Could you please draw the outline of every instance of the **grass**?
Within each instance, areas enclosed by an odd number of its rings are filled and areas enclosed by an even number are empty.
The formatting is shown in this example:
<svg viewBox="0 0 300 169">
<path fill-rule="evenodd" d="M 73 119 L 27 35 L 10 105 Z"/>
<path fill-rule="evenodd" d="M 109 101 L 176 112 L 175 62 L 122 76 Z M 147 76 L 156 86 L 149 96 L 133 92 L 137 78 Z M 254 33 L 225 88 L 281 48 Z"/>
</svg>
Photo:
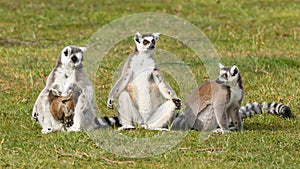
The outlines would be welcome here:
<svg viewBox="0 0 300 169">
<path fill-rule="evenodd" d="M 29 1 L 11 2 L 7 0 L 1 0 L 0 5 L 0 78 L 0 118 L 1 124 L 0 137 L 0 168 L 134 168 L 256 168 L 298 168 L 300 164 L 299 154 L 300 148 L 299 136 L 300 74 L 299 42 L 300 38 L 299 19 L 300 12 L 297 1 L 288 0 L 282 1 L 273 0 L 263 1 L 197 1 L 183 2 L 175 0 L 171 2 L 149 1 L 142 3 L 127 1 L 63 1 Z M 296 115 L 295 120 L 285 120 L 266 114 L 248 119 L 244 122 L 245 132 L 236 132 L 224 134 L 214 134 L 202 141 L 200 132 L 192 131 L 178 144 L 170 150 L 163 154 L 145 158 L 126 158 L 107 151 L 96 143 L 86 132 L 70 133 L 53 133 L 46 135 L 41 134 L 39 125 L 30 119 L 33 105 L 40 91 L 44 86 L 47 77 L 53 67 L 60 52 L 65 45 L 85 45 L 86 41 L 102 26 L 121 17 L 136 13 L 149 11 L 167 13 L 181 17 L 194 24 L 205 33 L 216 49 L 224 65 L 236 64 L 242 73 L 245 95 L 243 103 L 258 101 L 269 101 L 283 102 L 291 107 L 292 112 Z M 105 109 L 106 100 L 111 86 L 114 70 L 133 49 L 133 44 L 130 38 L 117 44 L 108 54 L 101 63 L 95 78 L 96 103 L 103 115 L 112 116 L 117 112 Z M 190 67 L 199 84 L 208 79 L 202 64 L 192 59 L 196 56 L 190 49 L 182 47 L 180 43 L 162 34 L 157 47 L 177 54 Z M 141 130 L 122 132 L 122 134 L 131 137 L 150 137 L 163 133 Z M 170 75 L 166 75 L 173 86 L 177 85 Z"/>
</svg>

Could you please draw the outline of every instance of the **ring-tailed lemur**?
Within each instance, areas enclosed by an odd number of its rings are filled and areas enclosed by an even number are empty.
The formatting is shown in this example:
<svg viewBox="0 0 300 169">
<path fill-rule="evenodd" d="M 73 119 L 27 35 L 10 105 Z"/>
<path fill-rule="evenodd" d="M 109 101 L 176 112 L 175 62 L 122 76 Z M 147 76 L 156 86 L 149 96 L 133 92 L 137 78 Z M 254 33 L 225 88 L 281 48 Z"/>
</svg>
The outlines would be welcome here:
<svg viewBox="0 0 300 169">
<path fill-rule="evenodd" d="M 51 88 L 49 93 L 50 109 L 50 111 L 55 119 L 60 121 L 66 126 L 64 127 L 69 127 L 73 125 L 74 108 L 74 104 L 73 93 L 71 90 L 66 96 L 61 96 L 61 93 L 57 90 L 55 88 Z"/>
<path fill-rule="evenodd" d="M 262 114 L 262 108 L 269 113 L 286 118 L 292 118 L 293 116 L 289 107 L 281 103 L 268 103 L 264 102 L 260 104 L 256 102 L 240 107 L 243 96 L 243 90 L 241 77 L 237 67 L 236 66 L 230 67 L 225 67 L 220 64 L 220 72 L 219 77 L 216 81 L 204 83 L 191 94 L 188 99 L 185 114 L 177 114 L 173 122 L 172 129 L 175 130 L 182 130 L 192 129 L 208 131 L 214 130 L 217 127 L 221 128 L 214 131 L 219 131 L 223 132 L 228 130 L 228 126 L 233 122 L 234 128 L 229 128 L 232 129 L 242 130 L 242 123 L 240 119 L 244 119 L 250 117 L 255 114 Z"/>
<path fill-rule="evenodd" d="M 39 95 L 33 108 L 32 117 L 33 119 L 37 120 L 42 127 L 42 133 L 47 133 L 55 131 L 72 131 L 87 130 L 94 129 L 99 127 L 99 122 L 95 117 L 93 100 L 94 96 L 94 91 L 92 86 L 88 78 L 85 74 L 82 68 L 83 53 L 86 49 L 85 47 L 67 46 L 62 50 L 54 68 L 51 72 L 47 79 L 46 86 Z M 50 111 L 50 103 L 49 92 L 54 86 L 61 94 L 61 96 L 66 96 L 70 86 L 73 88 L 73 98 L 75 102 L 73 122 L 74 122 L 72 126 L 65 128 L 63 123 L 59 120 L 55 119 Z"/>
<path fill-rule="evenodd" d="M 134 128 L 136 124 L 141 127 L 148 129 L 159 130 L 164 128 L 169 120 L 173 117 L 175 110 L 181 108 L 181 101 L 173 90 L 165 80 L 162 73 L 155 60 L 151 55 L 155 48 L 160 33 L 146 34 L 141 34 L 137 32 L 134 38 L 136 46 L 134 53 L 128 58 L 123 68 L 121 77 L 116 83 L 110 91 L 107 103 L 107 108 L 113 109 L 114 98 L 118 96 L 118 120 L 122 126 L 118 130 Z M 164 102 L 161 97 L 162 95 L 166 100 Z"/>
<path fill-rule="evenodd" d="M 240 114 L 242 120 L 244 120 L 258 114 L 262 114 L 264 112 L 261 110 L 265 110 L 267 113 L 281 117 L 285 119 L 293 119 L 294 117 L 289 107 L 286 105 L 282 103 L 278 103 L 274 102 L 270 103 L 263 102 L 262 104 L 257 103 L 259 102 L 256 102 L 252 103 L 248 103 L 240 108 L 239 110 L 239 114 Z M 184 118 L 184 114 L 180 113 L 176 113 L 178 114 L 175 114 L 174 119 L 176 119 L 176 123 L 177 129 L 174 125 L 172 129 L 175 130 L 183 129 L 184 130 L 190 129 L 187 125 L 185 120 L 181 119 Z M 101 119 L 105 125 L 106 122 L 109 126 L 113 126 L 120 127 L 121 125 L 119 122 L 118 117 L 102 117 Z M 232 121 L 230 121 L 230 125 L 232 125 Z"/>
<path fill-rule="evenodd" d="M 293 118 L 293 115 L 289 107 L 286 105 L 282 103 L 278 103 L 274 102 L 270 103 L 263 102 L 262 104 L 257 103 L 259 102 L 255 102 L 253 103 L 248 103 L 244 106 L 241 107 L 239 111 L 240 114 L 242 119 L 244 119 L 252 116 L 256 114 L 262 114 L 262 109 L 266 111 L 267 113 L 279 116 L 285 119 L 288 119 Z"/>
<path fill-rule="evenodd" d="M 241 76 L 237 66 L 224 66 L 221 64 L 219 64 L 220 72 L 219 76 L 216 80 L 211 82 L 207 82 L 203 84 L 198 88 L 196 88 L 188 98 L 186 104 L 185 114 L 178 116 L 173 122 L 172 129 L 176 130 L 181 129 L 193 129 L 207 131 L 226 132 L 231 130 L 229 128 L 230 118 L 233 122 L 235 130 L 243 130 L 242 121 L 239 112 L 240 105 L 242 101 L 244 93 L 243 89 Z"/>
</svg>

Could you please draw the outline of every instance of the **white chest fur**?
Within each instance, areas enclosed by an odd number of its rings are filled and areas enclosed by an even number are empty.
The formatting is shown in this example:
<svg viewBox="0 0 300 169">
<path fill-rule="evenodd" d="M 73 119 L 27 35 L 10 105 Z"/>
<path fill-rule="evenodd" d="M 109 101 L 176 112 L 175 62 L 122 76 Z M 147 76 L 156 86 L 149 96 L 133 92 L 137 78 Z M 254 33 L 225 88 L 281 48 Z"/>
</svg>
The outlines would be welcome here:
<svg viewBox="0 0 300 169">
<path fill-rule="evenodd" d="M 228 105 L 230 106 L 230 105 L 234 104 L 238 104 L 241 99 L 242 99 L 243 95 L 243 90 L 238 86 L 234 86 L 236 87 L 230 88 L 231 95 L 230 93 L 230 101 Z"/>
<path fill-rule="evenodd" d="M 149 55 L 151 54 L 137 54 L 139 55 L 134 55 L 132 58 L 130 66 L 131 67 L 133 72 L 133 76 L 139 76 L 141 74 L 147 74 L 147 72 L 152 72 L 155 67 L 155 63 L 154 59 Z"/>
<path fill-rule="evenodd" d="M 54 85 L 57 85 L 59 89 L 60 92 L 62 92 L 62 96 L 67 95 L 68 90 L 71 84 L 73 84 L 75 81 L 75 70 L 73 69 L 68 69 L 58 68 L 56 72 L 55 73 L 55 78 Z"/>
<path fill-rule="evenodd" d="M 151 111 L 151 106 L 150 89 L 151 83 L 149 79 L 150 79 L 153 71 L 155 67 L 155 60 L 148 54 L 140 54 L 132 57 L 131 63 L 130 66 L 132 70 L 133 74 L 132 84 L 135 91 L 135 97 L 137 97 L 137 102 L 138 106 L 143 108 L 144 109 L 139 111 L 144 111 L 146 112 Z"/>
</svg>

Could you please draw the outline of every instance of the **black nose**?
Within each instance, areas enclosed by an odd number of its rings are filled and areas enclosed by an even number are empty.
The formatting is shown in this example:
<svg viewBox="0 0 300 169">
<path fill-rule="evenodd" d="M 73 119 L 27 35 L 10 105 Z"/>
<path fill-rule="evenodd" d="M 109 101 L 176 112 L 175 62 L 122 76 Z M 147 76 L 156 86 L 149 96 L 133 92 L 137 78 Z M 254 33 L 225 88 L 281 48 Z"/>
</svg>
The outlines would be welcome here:
<svg viewBox="0 0 300 169">
<path fill-rule="evenodd" d="M 153 50 L 154 48 L 155 50 L 155 45 L 153 44 L 152 43 L 149 47 L 149 49 Z"/>
<path fill-rule="evenodd" d="M 72 56 L 71 58 L 72 62 L 76 63 L 78 59 L 77 58 L 76 56 Z"/>
</svg>

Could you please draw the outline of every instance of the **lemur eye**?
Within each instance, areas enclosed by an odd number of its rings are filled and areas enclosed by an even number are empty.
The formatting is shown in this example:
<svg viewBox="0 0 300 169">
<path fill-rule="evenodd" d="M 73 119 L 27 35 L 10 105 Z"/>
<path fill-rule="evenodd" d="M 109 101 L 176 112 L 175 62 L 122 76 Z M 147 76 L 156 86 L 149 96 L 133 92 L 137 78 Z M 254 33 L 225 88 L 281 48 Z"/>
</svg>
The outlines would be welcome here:
<svg viewBox="0 0 300 169">
<path fill-rule="evenodd" d="M 220 77 L 227 79 L 228 77 L 228 75 L 226 74 L 224 74 Z"/>
<path fill-rule="evenodd" d="M 149 44 L 150 42 L 148 40 L 144 40 L 143 43 L 145 45 Z"/>
<path fill-rule="evenodd" d="M 150 42 L 153 44 L 155 44 L 155 40 L 154 39 Z"/>
</svg>

